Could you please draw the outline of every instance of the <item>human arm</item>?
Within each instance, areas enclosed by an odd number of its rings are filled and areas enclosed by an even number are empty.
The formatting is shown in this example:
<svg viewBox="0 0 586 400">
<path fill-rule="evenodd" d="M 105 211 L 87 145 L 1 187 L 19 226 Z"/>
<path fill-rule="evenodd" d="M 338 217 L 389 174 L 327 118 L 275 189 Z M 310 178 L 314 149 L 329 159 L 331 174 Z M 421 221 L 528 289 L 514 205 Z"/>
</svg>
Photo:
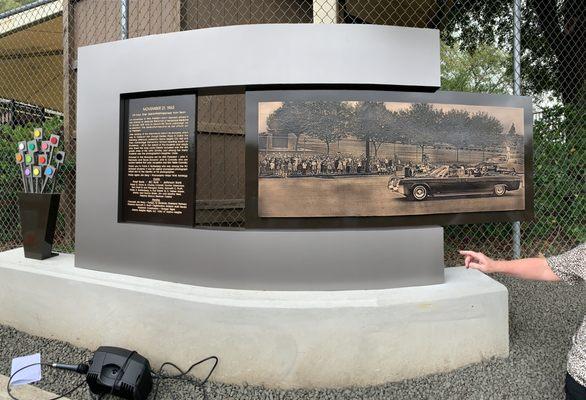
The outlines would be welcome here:
<svg viewBox="0 0 586 400">
<path fill-rule="evenodd" d="M 549 265 L 546 258 L 529 258 L 509 261 L 501 260 L 494 260 L 481 253 L 467 250 L 463 250 L 459 253 L 465 257 L 465 264 L 466 268 L 473 268 L 485 273 L 503 273 L 523 279 L 546 281 L 559 281 L 560 279 L 553 271 Z"/>
</svg>

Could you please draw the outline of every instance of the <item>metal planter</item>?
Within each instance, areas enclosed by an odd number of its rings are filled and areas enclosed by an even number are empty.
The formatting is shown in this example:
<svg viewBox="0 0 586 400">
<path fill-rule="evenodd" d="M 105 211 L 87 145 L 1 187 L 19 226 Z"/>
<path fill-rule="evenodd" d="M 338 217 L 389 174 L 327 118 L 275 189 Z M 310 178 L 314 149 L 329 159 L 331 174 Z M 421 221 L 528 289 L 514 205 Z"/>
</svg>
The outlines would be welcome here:
<svg viewBox="0 0 586 400">
<path fill-rule="evenodd" d="M 22 240 L 25 257 L 35 259 L 42 260 L 56 255 L 56 253 L 52 253 L 52 249 L 59 205 L 60 198 L 60 194 L 40 193 L 19 193 L 19 202 Z"/>
</svg>

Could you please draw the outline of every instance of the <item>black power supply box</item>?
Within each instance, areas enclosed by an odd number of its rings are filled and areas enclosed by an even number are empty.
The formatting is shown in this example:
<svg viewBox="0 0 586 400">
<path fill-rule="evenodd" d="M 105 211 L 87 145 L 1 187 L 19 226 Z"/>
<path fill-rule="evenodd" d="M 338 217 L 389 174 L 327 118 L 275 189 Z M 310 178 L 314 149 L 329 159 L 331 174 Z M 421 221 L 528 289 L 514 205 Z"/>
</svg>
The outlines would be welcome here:
<svg viewBox="0 0 586 400">
<path fill-rule="evenodd" d="M 134 400 L 146 400 L 152 388 L 153 384 L 150 365 L 148 360 L 136 352 L 121 348 L 104 346 L 97 349 L 90 363 L 89 369 L 87 373 L 86 380 L 92 393 L 97 394 L 111 394 L 125 399 Z"/>
</svg>

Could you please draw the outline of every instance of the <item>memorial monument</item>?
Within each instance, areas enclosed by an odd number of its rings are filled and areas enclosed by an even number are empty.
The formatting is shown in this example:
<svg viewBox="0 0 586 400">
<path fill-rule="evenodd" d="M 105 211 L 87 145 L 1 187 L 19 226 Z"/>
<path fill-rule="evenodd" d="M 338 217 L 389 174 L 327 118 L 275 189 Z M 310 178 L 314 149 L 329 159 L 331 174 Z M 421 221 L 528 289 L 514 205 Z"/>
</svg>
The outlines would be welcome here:
<svg viewBox="0 0 586 400">
<path fill-rule="evenodd" d="M 480 273 L 459 268 L 443 269 L 443 224 L 529 218 L 532 214 L 531 105 L 527 98 L 508 96 L 480 96 L 439 92 L 439 32 L 435 30 L 367 25 L 285 25 L 273 24 L 213 28 L 144 37 L 80 48 L 78 77 L 76 257 L 62 257 L 52 274 L 40 273 L 38 280 L 79 299 L 79 305 L 97 310 L 89 318 L 47 301 L 47 316 L 58 311 L 66 317 L 43 324 L 45 331 L 81 345 L 95 347 L 106 339 L 138 350 L 155 364 L 167 358 L 186 363 L 201 352 L 218 354 L 222 360 L 215 379 L 283 387 L 334 387 L 383 383 L 456 368 L 488 357 L 508 355 L 508 299 L 505 287 Z M 207 98 L 236 95 L 237 109 L 205 107 Z M 221 114 L 232 122 L 222 124 L 220 140 L 205 135 L 218 130 L 214 115 Z M 68 332 L 62 328 L 75 320 L 87 329 Z M 223 153 L 234 146 L 237 160 L 228 164 Z M 259 63 L 257 44 L 273 51 Z M 106 295 L 109 312 L 94 307 Z M 104 322 L 113 327 L 108 333 L 97 329 Z M 12 274 L 11 279 L 25 273 L 15 266 Z M 12 288 L 8 293 L 16 298 L 21 295 Z M 137 324 L 146 327 L 137 332 L 131 328 Z"/>
</svg>

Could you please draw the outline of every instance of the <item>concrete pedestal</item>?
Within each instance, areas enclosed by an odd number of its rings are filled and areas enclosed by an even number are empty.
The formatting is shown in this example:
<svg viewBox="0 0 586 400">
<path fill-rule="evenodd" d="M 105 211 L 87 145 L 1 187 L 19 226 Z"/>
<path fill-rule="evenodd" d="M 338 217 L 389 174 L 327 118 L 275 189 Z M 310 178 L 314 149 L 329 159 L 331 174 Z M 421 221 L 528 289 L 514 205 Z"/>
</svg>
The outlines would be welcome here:
<svg viewBox="0 0 586 400">
<path fill-rule="evenodd" d="M 155 367 L 167 359 L 184 367 L 213 353 L 221 358 L 214 380 L 286 388 L 299 387 L 339 387 L 377 384 L 447 371 L 492 357 L 506 357 L 508 353 L 508 293 L 504 286 L 479 272 L 460 268 L 445 269 L 445 284 L 382 290 L 324 291 L 255 291 L 207 288 L 74 268 L 73 255 L 62 255 L 43 261 L 24 259 L 22 248 L 0 253 L 0 322 L 36 335 L 60 339 L 92 349 L 104 344 L 135 349 L 148 358 Z"/>
<path fill-rule="evenodd" d="M 26 386 L 21 386 L 16 389 L 12 389 L 12 394 L 21 400 L 29 400 L 48 399 L 53 398 L 58 396 L 53 393 L 48 392 L 36 387 L 31 385 L 24 385 Z M 0 400 L 13 400 L 6 391 L 7 386 L 9 378 L 8 376 L 0 375 Z M 67 396 L 60 399 L 63 400 L 70 400 Z"/>
</svg>

